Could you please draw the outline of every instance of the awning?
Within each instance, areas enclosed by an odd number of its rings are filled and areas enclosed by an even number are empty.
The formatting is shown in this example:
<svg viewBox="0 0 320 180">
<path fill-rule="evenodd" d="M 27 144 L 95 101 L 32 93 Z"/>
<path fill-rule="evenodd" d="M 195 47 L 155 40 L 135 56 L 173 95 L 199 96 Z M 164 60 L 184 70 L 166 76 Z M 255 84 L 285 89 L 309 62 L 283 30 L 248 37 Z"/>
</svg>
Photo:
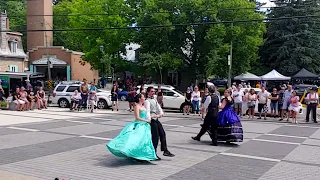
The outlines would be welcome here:
<svg viewBox="0 0 320 180">
<path fill-rule="evenodd" d="M 53 65 L 65 65 L 68 64 L 64 61 L 55 57 L 49 57 L 50 63 Z M 47 65 L 48 63 L 48 58 L 46 57 L 44 57 L 40 59 L 32 62 L 33 65 Z"/>
</svg>

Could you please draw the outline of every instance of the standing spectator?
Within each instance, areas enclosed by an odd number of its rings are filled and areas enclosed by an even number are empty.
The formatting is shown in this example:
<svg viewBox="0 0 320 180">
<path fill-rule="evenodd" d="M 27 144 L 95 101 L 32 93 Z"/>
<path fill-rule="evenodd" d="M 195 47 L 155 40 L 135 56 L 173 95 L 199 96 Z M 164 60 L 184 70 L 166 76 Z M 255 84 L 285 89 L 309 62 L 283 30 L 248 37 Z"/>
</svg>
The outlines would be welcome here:
<svg viewBox="0 0 320 180">
<path fill-rule="evenodd" d="M 25 90 L 24 86 L 23 88 L 22 86 L 20 89 L 20 100 L 24 101 L 25 103 L 24 109 L 26 110 L 30 110 L 28 108 L 30 103 L 27 98 L 28 94 Z"/>
<path fill-rule="evenodd" d="M 243 99 L 242 108 L 243 108 L 241 113 L 243 114 L 243 116 L 249 115 L 248 114 L 248 105 L 247 107 L 248 101 L 248 96 L 249 90 L 247 89 L 245 89 L 243 95 Z"/>
<path fill-rule="evenodd" d="M 36 102 L 37 102 L 36 93 L 37 92 L 34 92 L 33 88 L 31 85 L 27 91 L 27 95 L 28 93 L 27 99 L 30 103 L 30 105 L 29 109 L 32 110 L 33 110 L 33 107 Z"/>
<path fill-rule="evenodd" d="M 307 105 L 306 122 L 309 122 L 310 113 L 312 110 L 312 120 L 315 122 L 313 123 L 317 123 L 316 117 L 317 109 L 319 102 L 319 97 L 317 93 L 315 92 L 315 88 L 311 88 L 309 93 L 307 94 L 306 99 Z"/>
<path fill-rule="evenodd" d="M 201 99 L 201 111 L 202 119 L 203 121 L 206 115 L 207 111 L 207 110 L 204 105 L 204 101 L 205 102 L 207 97 L 209 96 L 209 92 L 208 88 L 205 88 L 204 94 L 203 95 Z"/>
<path fill-rule="evenodd" d="M 95 83 L 91 83 L 90 90 L 89 89 L 90 93 L 94 91 L 97 91 L 97 87 L 96 87 Z"/>
<path fill-rule="evenodd" d="M 87 80 L 85 79 L 83 79 L 83 84 L 81 84 L 80 88 L 81 96 L 82 100 L 81 98 L 81 103 L 80 103 L 82 107 L 86 107 L 87 106 L 88 96 L 89 91 L 89 87 L 87 83 Z"/>
<path fill-rule="evenodd" d="M 112 107 L 112 111 L 114 111 L 114 107 L 116 106 L 117 112 L 118 110 L 118 94 L 119 90 L 117 84 L 116 86 L 115 82 L 111 90 L 111 95 Z"/>
<path fill-rule="evenodd" d="M 297 96 L 296 91 L 293 91 L 289 102 L 290 102 L 289 109 L 288 107 L 289 113 L 287 119 L 288 122 L 289 120 L 290 115 L 292 118 L 292 123 L 294 123 L 298 124 L 297 118 L 297 114 L 299 111 L 299 96 Z"/>
<path fill-rule="evenodd" d="M 23 111 L 24 110 L 24 106 L 25 102 L 20 99 L 20 88 L 17 87 L 14 93 L 13 94 L 13 100 L 14 100 L 13 102 L 17 105 L 16 109 L 19 111 Z"/>
<path fill-rule="evenodd" d="M 255 108 L 257 97 L 256 93 L 255 93 L 254 89 L 250 89 L 250 90 L 246 98 L 247 100 L 247 104 L 248 108 L 249 120 L 250 118 L 252 119 L 254 118 L 255 112 Z"/>
<path fill-rule="evenodd" d="M 238 114 L 236 115 L 240 115 L 241 118 L 242 110 L 242 106 L 244 93 L 241 89 L 241 85 L 238 85 L 237 89 L 232 93 L 232 98 L 233 98 L 235 103 L 234 106 L 235 112 Z"/>
<path fill-rule="evenodd" d="M 281 118 L 282 116 L 282 109 L 284 101 L 284 93 L 285 89 L 282 85 L 280 88 L 278 103 L 278 116 Z M 281 122 L 282 119 L 280 119 Z"/>
<path fill-rule="evenodd" d="M 38 91 L 37 90 L 37 95 L 38 109 L 41 110 L 42 108 L 42 107 L 46 109 L 47 109 L 47 102 L 45 98 L 45 93 L 43 89 L 43 87 L 40 87 Z"/>
<path fill-rule="evenodd" d="M 95 107 L 96 102 L 97 104 L 98 99 L 95 91 L 93 91 L 93 92 L 89 94 L 89 103 L 91 110 L 91 112 L 92 114 Z"/>
<path fill-rule="evenodd" d="M 185 102 L 183 108 L 184 106 L 183 112 L 183 116 L 186 112 L 187 115 L 189 115 L 192 104 L 191 101 L 192 94 L 191 96 L 191 91 L 190 87 L 188 87 L 186 92 L 185 95 Z"/>
<path fill-rule="evenodd" d="M 157 100 L 161 107 L 162 109 L 163 107 L 163 93 L 161 89 L 161 86 L 158 86 L 157 96 Z"/>
<path fill-rule="evenodd" d="M 78 92 L 78 90 L 75 90 L 73 95 L 71 97 L 71 111 L 77 109 L 79 104 L 80 104 L 81 100 L 81 96 Z"/>
<path fill-rule="evenodd" d="M 278 110 L 278 106 L 279 94 L 277 93 L 277 89 L 275 88 L 273 88 L 273 90 L 269 98 L 270 98 L 271 102 L 270 103 L 271 113 L 271 117 L 274 116 L 272 117 L 276 118 L 277 110 Z"/>
<path fill-rule="evenodd" d="M 194 114 L 199 114 L 200 117 L 200 92 L 198 86 L 196 86 L 195 85 L 194 90 L 192 93 L 192 104 L 194 109 L 192 110 L 194 110 Z"/>
<path fill-rule="evenodd" d="M 281 119 L 278 121 L 282 121 L 286 112 L 288 112 L 288 108 L 290 104 L 290 100 L 293 90 L 292 91 L 292 87 L 293 86 L 289 85 L 287 86 L 287 90 L 285 90 L 284 95 L 282 109 Z M 289 118 L 289 116 L 287 119 L 288 122 Z"/>
<path fill-rule="evenodd" d="M 258 106 L 259 118 L 257 119 L 261 119 L 262 111 L 264 111 L 264 120 L 268 119 L 266 117 L 267 111 L 266 113 L 264 109 L 266 108 L 269 95 L 270 94 L 266 91 L 264 85 L 263 87 L 262 85 L 261 90 L 258 94 L 257 97 L 258 95 Z"/>
<path fill-rule="evenodd" d="M 133 111 L 135 104 L 135 98 L 136 92 L 133 86 L 130 84 L 128 90 L 128 97 L 129 109 L 127 109 L 131 112 Z"/>
</svg>

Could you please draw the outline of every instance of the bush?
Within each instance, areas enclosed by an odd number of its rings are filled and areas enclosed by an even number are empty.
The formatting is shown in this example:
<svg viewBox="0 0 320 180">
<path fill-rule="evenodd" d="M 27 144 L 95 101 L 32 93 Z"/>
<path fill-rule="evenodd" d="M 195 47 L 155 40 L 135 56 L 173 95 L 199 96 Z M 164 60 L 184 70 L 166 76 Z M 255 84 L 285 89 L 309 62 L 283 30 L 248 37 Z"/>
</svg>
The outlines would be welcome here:
<svg viewBox="0 0 320 180">
<path fill-rule="evenodd" d="M 7 105 L 6 101 L 1 101 L 0 106 L 1 107 L 7 107 Z"/>
</svg>

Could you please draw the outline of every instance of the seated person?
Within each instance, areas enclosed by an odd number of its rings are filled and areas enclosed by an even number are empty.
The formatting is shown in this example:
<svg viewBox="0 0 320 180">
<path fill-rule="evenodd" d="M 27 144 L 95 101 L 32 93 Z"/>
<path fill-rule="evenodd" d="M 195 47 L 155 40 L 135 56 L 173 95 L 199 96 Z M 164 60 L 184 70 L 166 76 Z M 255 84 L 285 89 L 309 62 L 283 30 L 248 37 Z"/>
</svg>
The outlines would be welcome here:
<svg viewBox="0 0 320 180">
<path fill-rule="evenodd" d="M 91 113 L 93 113 L 93 110 L 96 103 L 98 99 L 95 91 L 92 91 L 89 95 L 89 99 L 88 97 L 89 101 L 89 104 L 91 109 Z"/>
<path fill-rule="evenodd" d="M 33 107 L 36 102 L 37 102 L 36 93 L 33 89 L 32 85 L 31 87 L 30 85 L 29 88 L 27 91 L 28 94 L 27 99 L 30 103 L 29 109 L 32 110 L 33 110 Z"/>
<path fill-rule="evenodd" d="M 27 92 L 26 92 L 24 87 L 21 87 L 20 92 L 20 100 L 24 101 L 25 103 L 24 109 L 27 110 L 29 110 L 28 107 L 30 103 L 27 98 L 28 95 Z"/>
<path fill-rule="evenodd" d="M 77 109 L 79 104 L 80 104 L 82 97 L 81 99 L 81 94 L 77 92 L 79 91 L 75 90 L 73 95 L 71 97 L 71 103 L 72 107 L 71 105 L 71 110 Z"/>
<path fill-rule="evenodd" d="M 44 92 L 43 87 L 42 88 L 41 86 L 37 92 L 37 96 L 36 94 L 38 104 L 38 108 L 40 111 L 43 106 L 46 110 L 47 108 L 47 102 L 45 98 L 45 90 Z"/>
<path fill-rule="evenodd" d="M 17 87 L 15 92 L 12 94 L 13 98 L 13 102 L 18 106 L 15 108 L 19 111 L 23 111 L 24 109 L 25 101 L 21 100 L 20 97 L 20 88 Z"/>
</svg>

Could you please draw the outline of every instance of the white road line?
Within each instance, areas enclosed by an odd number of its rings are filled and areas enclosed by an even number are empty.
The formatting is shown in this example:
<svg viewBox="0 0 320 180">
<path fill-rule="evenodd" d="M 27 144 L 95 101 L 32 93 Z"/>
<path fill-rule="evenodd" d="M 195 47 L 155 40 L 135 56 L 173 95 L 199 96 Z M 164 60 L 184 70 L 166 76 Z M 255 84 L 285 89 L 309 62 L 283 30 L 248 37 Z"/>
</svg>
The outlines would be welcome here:
<svg viewBox="0 0 320 180">
<path fill-rule="evenodd" d="M 265 134 L 263 135 L 274 136 L 282 137 L 295 138 L 306 139 L 309 137 L 299 136 L 292 136 L 288 135 L 274 134 Z"/>
<path fill-rule="evenodd" d="M 78 123 L 85 124 L 94 124 L 92 122 L 78 121 L 71 120 L 67 120 L 65 121 Z"/>
<path fill-rule="evenodd" d="M 296 145 L 300 145 L 301 143 L 288 142 L 282 141 L 269 140 L 263 139 L 251 139 L 254 141 L 269 142 L 273 143 L 288 144 Z"/>
<path fill-rule="evenodd" d="M 34 132 L 38 132 L 41 130 L 32 129 L 26 128 L 12 127 L 8 127 L 6 128 L 12 129 L 26 131 Z"/>
<path fill-rule="evenodd" d="M 185 127 L 180 125 L 179 125 L 165 124 L 161 124 L 164 126 L 178 127 Z"/>
<path fill-rule="evenodd" d="M 82 135 L 84 136 L 80 136 L 78 137 L 85 138 L 93 139 L 104 140 L 109 141 L 113 139 L 109 138 L 105 138 L 92 136 L 88 136 Z"/>
<path fill-rule="evenodd" d="M 308 128 L 319 129 L 320 127 L 304 126 L 302 125 L 289 125 L 291 124 L 285 126 L 295 127 L 299 127 Z"/>
<path fill-rule="evenodd" d="M 220 153 L 221 155 L 230 156 L 239 157 L 253 159 L 268 161 L 276 162 L 280 162 L 282 160 L 269 158 L 254 156 L 246 155 L 238 154 L 230 153 L 226 153 L 222 152 L 224 153 Z"/>
</svg>

